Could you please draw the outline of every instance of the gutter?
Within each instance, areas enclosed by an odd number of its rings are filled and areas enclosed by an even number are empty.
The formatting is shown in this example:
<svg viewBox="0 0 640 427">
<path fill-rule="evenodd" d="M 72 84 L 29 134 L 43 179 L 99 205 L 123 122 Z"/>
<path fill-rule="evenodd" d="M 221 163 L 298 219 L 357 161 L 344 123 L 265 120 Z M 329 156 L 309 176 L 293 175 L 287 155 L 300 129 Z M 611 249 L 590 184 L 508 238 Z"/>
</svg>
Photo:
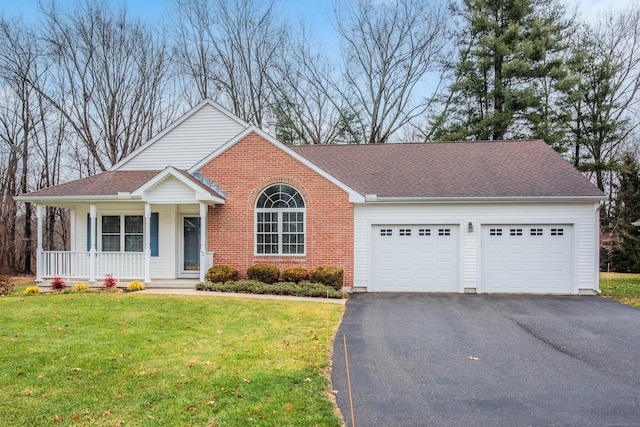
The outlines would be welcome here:
<svg viewBox="0 0 640 427">
<path fill-rule="evenodd" d="M 384 204 L 403 203 L 407 204 L 416 203 L 453 204 L 486 203 L 490 202 L 507 203 L 550 203 L 567 202 L 571 203 L 588 202 L 592 203 L 601 202 L 606 199 L 606 196 L 565 196 L 559 197 L 555 196 L 527 197 L 381 197 L 374 195 L 366 195 L 364 198 L 364 204 Z"/>
</svg>

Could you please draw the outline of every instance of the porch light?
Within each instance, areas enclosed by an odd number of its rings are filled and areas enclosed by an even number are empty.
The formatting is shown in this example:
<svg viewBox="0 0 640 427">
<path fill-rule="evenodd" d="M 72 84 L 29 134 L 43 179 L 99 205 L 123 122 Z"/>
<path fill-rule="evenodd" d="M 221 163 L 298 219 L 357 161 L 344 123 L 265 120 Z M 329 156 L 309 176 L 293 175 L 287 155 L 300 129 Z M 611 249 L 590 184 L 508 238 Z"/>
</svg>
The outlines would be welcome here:
<svg viewBox="0 0 640 427">
<path fill-rule="evenodd" d="M 471 233 L 474 231 L 473 223 L 470 220 L 468 223 L 468 232 Z"/>
</svg>

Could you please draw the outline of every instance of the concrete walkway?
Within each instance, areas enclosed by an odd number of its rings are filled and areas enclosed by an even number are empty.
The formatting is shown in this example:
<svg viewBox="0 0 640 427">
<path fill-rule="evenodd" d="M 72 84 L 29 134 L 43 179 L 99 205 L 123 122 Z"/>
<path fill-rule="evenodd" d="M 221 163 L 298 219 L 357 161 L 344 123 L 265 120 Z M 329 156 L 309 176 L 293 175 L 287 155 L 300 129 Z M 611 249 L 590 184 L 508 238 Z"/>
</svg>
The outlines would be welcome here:
<svg viewBox="0 0 640 427">
<path fill-rule="evenodd" d="M 347 299 L 318 298 L 277 295 L 254 294 L 240 293 L 228 293 L 209 291 L 201 291 L 193 289 L 161 288 L 150 288 L 139 292 L 144 294 L 167 295 L 201 296 L 208 297 L 229 297 L 253 299 L 264 299 L 289 301 L 312 302 L 325 302 L 345 305 Z"/>
</svg>

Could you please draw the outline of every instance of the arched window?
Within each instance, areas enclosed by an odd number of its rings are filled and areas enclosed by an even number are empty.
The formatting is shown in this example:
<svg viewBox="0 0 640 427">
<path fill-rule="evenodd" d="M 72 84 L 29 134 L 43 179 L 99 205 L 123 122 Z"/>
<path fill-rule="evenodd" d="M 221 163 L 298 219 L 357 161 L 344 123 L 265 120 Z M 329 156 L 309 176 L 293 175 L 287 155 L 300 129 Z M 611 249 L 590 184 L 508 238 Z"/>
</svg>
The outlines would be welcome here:
<svg viewBox="0 0 640 427">
<path fill-rule="evenodd" d="M 257 199 L 256 208 L 256 254 L 289 255 L 300 255 L 305 253 L 305 202 L 300 193 L 294 188 L 285 184 L 275 184 L 265 189 Z"/>
</svg>

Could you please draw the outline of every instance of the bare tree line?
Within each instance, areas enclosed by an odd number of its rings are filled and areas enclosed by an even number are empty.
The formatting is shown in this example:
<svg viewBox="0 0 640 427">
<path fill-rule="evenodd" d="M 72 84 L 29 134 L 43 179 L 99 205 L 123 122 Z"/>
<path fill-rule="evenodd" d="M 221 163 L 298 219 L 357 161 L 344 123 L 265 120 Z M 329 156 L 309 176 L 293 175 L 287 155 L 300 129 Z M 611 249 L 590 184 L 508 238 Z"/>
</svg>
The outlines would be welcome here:
<svg viewBox="0 0 640 427">
<path fill-rule="evenodd" d="M 259 126 L 270 116 L 278 119 L 278 138 L 289 144 L 385 143 L 406 139 L 429 141 L 444 133 L 441 127 L 452 120 L 449 89 L 455 78 L 445 66 L 459 49 L 452 41 L 452 26 L 455 22 L 448 7 L 424 0 L 347 0 L 336 3 L 331 21 L 340 43 L 338 52 L 327 53 L 307 25 L 287 22 L 278 0 L 172 0 L 165 19 L 152 25 L 133 18 L 125 8 L 115 8 L 103 0 L 82 0 L 67 8 L 53 2 L 41 4 L 38 21 L 0 19 L 0 222 L 0 270 L 32 271 L 33 207 L 15 203 L 13 196 L 107 170 L 203 98 L 212 98 L 246 121 Z M 549 86 L 546 108 L 568 119 L 552 123 L 570 148 L 571 157 L 605 189 L 615 187 L 615 169 L 599 175 L 602 165 L 614 161 L 621 148 L 636 147 L 640 46 L 640 29 L 633 25 L 633 14 L 615 16 L 594 26 L 579 23 L 566 37 L 576 42 L 563 53 L 568 72 L 562 90 Z M 45 248 L 64 248 L 68 245 L 67 210 L 51 207 L 46 212 Z M 608 107 L 597 96 L 598 74 L 608 70 L 612 74 L 605 81 L 614 85 Z M 616 131 L 603 130 L 598 141 L 596 125 L 604 120 Z M 602 68 L 582 68 L 587 57 Z"/>
</svg>

